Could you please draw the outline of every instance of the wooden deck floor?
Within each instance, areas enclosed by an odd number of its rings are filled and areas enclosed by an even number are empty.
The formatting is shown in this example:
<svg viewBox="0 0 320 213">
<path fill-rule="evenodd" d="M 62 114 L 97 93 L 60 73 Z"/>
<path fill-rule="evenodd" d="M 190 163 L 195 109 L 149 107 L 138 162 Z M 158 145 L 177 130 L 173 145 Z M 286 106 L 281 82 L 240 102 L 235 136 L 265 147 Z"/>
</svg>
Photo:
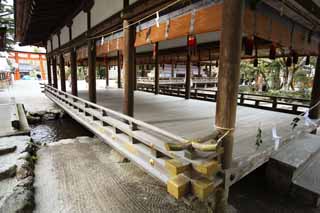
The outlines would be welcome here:
<svg viewBox="0 0 320 213">
<path fill-rule="evenodd" d="M 210 102 L 195 100 L 186 100 L 182 98 L 160 95 L 156 95 L 143 92 L 135 91 L 135 105 L 134 114 L 135 118 L 142 120 L 180 136 L 190 139 L 195 139 L 210 134 L 214 130 L 215 110 L 216 104 Z M 292 133 L 290 125 L 292 119 L 297 116 L 288 114 L 239 106 L 237 112 L 237 121 L 235 133 L 235 137 L 234 156 L 235 162 L 241 163 L 244 159 L 248 159 L 252 162 L 252 158 L 264 155 L 267 157 L 271 154 L 274 146 L 272 139 L 272 127 L 277 126 L 278 135 L 288 139 Z M 98 104 L 112 109 L 118 111 L 122 112 L 122 106 L 123 90 L 119 89 L 110 88 L 97 91 L 97 100 Z M 263 143 L 258 149 L 255 144 L 258 126 L 262 127 Z M 87 99 L 87 91 L 83 90 L 78 92 L 80 97 Z"/>
</svg>

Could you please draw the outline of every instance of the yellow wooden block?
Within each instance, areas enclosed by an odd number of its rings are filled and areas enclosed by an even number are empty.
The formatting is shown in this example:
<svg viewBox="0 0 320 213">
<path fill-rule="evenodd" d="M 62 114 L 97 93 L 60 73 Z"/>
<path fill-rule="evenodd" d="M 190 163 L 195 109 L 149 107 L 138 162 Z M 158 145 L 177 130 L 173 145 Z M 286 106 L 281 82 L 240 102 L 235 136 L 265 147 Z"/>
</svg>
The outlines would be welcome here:
<svg viewBox="0 0 320 213">
<path fill-rule="evenodd" d="M 169 194 L 170 194 L 177 199 L 179 199 L 185 195 L 190 191 L 190 182 L 189 178 L 182 174 L 180 174 L 168 180 L 167 185 L 167 190 Z"/>
<path fill-rule="evenodd" d="M 196 180 L 192 180 L 191 182 L 192 188 L 192 193 L 199 199 L 203 201 L 204 200 L 209 196 L 209 194 L 213 192 L 214 190 L 214 182 L 206 179 L 200 179 Z"/>
<path fill-rule="evenodd" d="M 221 166 L 218 161 L 214 160 L 200 164 L 194 165 L 193 168 L 198 172 L 204 175 L 209 176 L 215 175 L 217 172 L 221 170 Z"/>
<path fill-rule="evenodd" d="M 165 167 L 169 173 L 170 175 L 175 176 L 186 171 L 190 168 L 190 164 L 188 163 L 184 163 L 178 160 L 174 159 L 170 159 L 165 162 Z"/>
</svg>

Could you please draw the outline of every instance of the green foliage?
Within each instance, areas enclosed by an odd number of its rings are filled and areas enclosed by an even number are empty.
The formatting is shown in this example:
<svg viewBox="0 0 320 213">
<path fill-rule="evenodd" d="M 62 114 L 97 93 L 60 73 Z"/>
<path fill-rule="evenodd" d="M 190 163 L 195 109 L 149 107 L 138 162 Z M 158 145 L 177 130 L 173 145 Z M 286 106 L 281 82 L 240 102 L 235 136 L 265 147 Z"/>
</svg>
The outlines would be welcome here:
<svg viewBox="0 0 320 213">
<path fill-rule="evenodd" d="M 15 44 L 14 37 L 15 31 L 14 12 L 13 6 L 8 4 L 8 0 L 1 0 L 0 3 L 0 27 L 5 27 L 7 28 L 6 39 L 6 45 L 5 49 L 11 50 L 13 45 Z"/>
</svg>

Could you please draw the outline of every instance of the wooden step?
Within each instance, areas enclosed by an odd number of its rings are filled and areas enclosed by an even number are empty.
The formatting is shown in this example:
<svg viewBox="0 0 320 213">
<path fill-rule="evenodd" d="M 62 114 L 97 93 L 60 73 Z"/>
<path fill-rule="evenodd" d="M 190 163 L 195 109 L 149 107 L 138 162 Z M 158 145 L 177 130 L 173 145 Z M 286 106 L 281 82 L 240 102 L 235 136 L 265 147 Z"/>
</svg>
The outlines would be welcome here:
<svg viewBox="0 0 320 213">
<path fill-rule="evenodd" d="M 307 163 L 303 166 L 296 170 L 292 179 L 292 181 L 294 184 L 314 193 L 320 195 L 320 151 L 319 151 L 309 159 Z M 320 138 L 318 142 L 319 144 L 320 142 Z"/>
<path fill-rule="evenodd" d="M 313 135 L 309 134 L 304 134 L 296 138 L 288 144 L 283 147 L 280 148 L 280 150 L 272 155 L 271 158 L 272 159 L 290 167 L 294 169 L 297 169 L 307 162 L 310 157 L 311 157 L 320 150 L 320 136 Z"/>
</svg>

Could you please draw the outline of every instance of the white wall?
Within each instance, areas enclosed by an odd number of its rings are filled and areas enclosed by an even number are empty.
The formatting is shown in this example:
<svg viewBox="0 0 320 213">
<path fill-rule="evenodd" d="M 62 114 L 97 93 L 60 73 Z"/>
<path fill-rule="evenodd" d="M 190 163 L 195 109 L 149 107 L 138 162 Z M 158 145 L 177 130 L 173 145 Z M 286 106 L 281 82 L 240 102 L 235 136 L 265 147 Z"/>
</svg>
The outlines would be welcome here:
<svg viewBox="0 0 320 213">
<path fill-rule="evenodd" d="M 47 42 L 47 51 L 48 53 L 52 51 L 51 48 L 51 41 L 49 39 Z"/>
<path fill-rule="evenodd" d="M 58 37 L 56 34 L 52 36 L 53 50 L 59 47 L 58 38 Z"/>
<path fill-rule="evenodd" d="M 68 42 L 69 40 L 69 30 L 67 26 L 64 26 L 61 30 L 60 39 L 61 45 L 62 45 Z"/>
<path fill-rule="evenodd" d="M 87 14 L 85 12 L 81 11 L 73 20 L 72 29 L 72 37 L 75 38 L 83 33 L 87 30 Z"/>
<path fill-rule="evenodd" d="M 95 0 L 95 3 L 92 9 L 91 10 L 91 25 L 92 27 L 96 25 L 115 14 L 123 9 L 123 1 L 121 0 Z"/>
</svg>

